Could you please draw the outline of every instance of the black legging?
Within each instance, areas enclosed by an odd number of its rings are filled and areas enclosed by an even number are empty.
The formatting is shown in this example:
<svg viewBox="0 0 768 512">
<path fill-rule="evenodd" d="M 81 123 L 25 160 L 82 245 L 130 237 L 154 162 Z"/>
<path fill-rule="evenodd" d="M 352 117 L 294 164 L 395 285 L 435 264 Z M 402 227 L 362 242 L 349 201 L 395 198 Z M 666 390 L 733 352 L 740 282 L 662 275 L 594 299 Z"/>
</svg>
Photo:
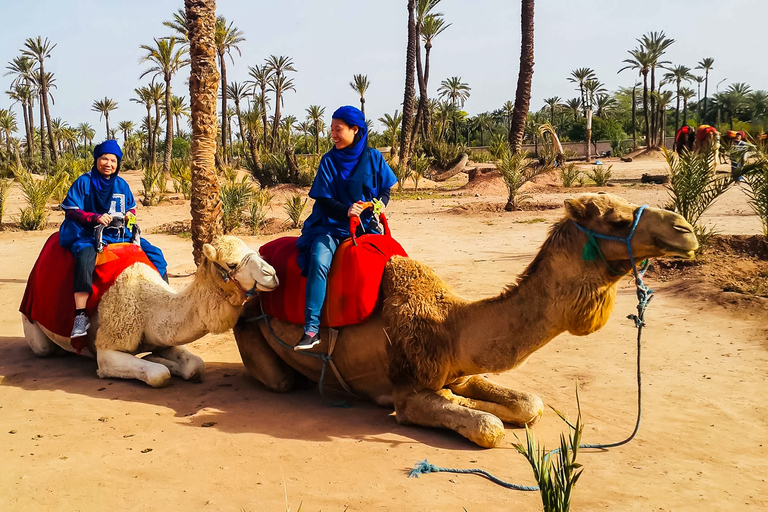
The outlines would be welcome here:
<svg viewBox="0 0 768 512">
<path fill-rule="evenodd" d="M 97 254 L 96 249 L 90 245 L 80 250 L 75 257 L 74 282 L 74 293 L 85 292 L 91 295 L 93 286 L 93 276 Z"/>
</svg>

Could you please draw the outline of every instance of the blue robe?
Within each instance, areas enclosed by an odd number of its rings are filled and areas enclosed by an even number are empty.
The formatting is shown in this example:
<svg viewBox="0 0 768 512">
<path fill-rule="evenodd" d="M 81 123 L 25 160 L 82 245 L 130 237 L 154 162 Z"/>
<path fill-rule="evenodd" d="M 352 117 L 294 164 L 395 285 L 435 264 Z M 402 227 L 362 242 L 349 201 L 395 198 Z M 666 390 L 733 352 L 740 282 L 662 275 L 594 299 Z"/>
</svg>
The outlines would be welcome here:
<svg viewBox="0 0 768 512">
<path fill-rule="evenodd" d="M 125 214 L 136 207 L 135 199 L 126 181 L 118 176 L 114 176 L 114 183 L 108 209 L 102 206 L 97 206 L 97 196 L 92 191 L 93 186 L 90 173 L 85 173 L 75 180 L 61 205 L 62 209 L 67 210 L 79 209 L 90 213 L 105 214 Z M 96 243 L 94 227 L 84 226 L 73 220 L 65 218 L 60 228 L 59 241 L 61 246 L 70 250 L 74 256 L 82 249 L 89 246 L 96 248 Z M 141 248 L 163 277 L 166 273 L 167 264 L 160 249 L 150 244 L 145 238 L 141 237 Z M 116 243 L 130 242 L 131 234 L 128 229 L 104 229 L 102 237 L 103 241 L 109 244 Z M 94 169 L 92 172 L 99 172 Z"/>
<path fill-rule="evenodd" d="M 327 152 L 321 159 L 315 179 L 309 193 L 310 198 L 327 198 L 332 199 L 348 207 L 358 201 L 370 201 L 374 198 L 378 198 L 382 192 L 390 189 L 398 181 L 394 173 L 378 150 L 366 147 L 362 152 L 360 160 L 344 180 Z M 327 234 L 342 239 L 350 236 L 348 219 L 342 221 L 327 214 L 319 203 L 315 203 L 312 212 L 305 222 L 297 246 L 299 250 L 298 263 L 303 272 L 306 269 L 310 250 L 315 239 L 320 235 Z M 371 209 L 363 212 L 360 217 L 362 227 L 367 230 L 373 216 Z"/>
</svg>

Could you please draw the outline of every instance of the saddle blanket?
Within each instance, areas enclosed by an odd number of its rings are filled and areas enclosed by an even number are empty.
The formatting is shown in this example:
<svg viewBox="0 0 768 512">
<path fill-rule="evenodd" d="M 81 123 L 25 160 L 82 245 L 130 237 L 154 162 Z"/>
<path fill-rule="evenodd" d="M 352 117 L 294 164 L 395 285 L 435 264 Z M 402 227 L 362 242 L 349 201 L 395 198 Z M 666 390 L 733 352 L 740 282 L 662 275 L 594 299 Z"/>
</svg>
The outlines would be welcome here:
<svg viewBox="0 0 768 512">
<path fill-rule="evenodd" d="M 408 256 L 400 244 L 389 235 L 368 234 L 357 237 L 357 247 L 350 238 L 342 242 L 335 253 L 328 277 L 326 298 L 321 317 L 321 326 L 338 327 L 363 323 L 374 313 L 378 304 L 380 286 L 385 264 L 393 255 Z M 265 313 L 277 319 L 296 324 L 305 324 L 306 278 L 302 276 L 297 261 L 296 237 L 283 237 L 263 245 L 259 251 L 262 258 L 275 268 L 280 284 L 275 290 L 260 295 Z"/>
<path fill-rule="evenodd" d="M 73 289 L 75 260 L 73 255 L 59 244 L 59 234 L 57 231 L 48 238 L 30 274 L 19 311 L 30 320 L 45 326 L 48 330 L 63 337 L 69 337 L 74 323 L 75 310 Z M 97 257 L 93 280 L 93 291 L 87 302 L 86 311 L 89 316 L 95 312 L 102 296 L 112 285 L 123 270 L 137 262 L 145 263 L 151 268 L 156 269 L 139 246 L 127 243 L 108 245 Z M 85 342 L 86 336 L 75 340 Z M 72 347 L 79 351 L 74 342 Z"/>
</svg>

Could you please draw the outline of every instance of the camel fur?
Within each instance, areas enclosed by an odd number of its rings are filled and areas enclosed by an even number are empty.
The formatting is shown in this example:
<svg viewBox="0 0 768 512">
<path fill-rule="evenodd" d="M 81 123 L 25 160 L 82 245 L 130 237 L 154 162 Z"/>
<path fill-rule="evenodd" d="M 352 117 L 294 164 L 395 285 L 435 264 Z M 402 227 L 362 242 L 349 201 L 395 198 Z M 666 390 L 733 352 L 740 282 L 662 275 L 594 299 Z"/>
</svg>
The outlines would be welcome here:
<svg viewBox="0 0 768 512">
<path fill-rule="evenodd" d="M 136 263 L 123 271 L 101 300 L 88 332 L 89 350 L 97 358 L 99 377 L 135 378 L 155 387 L 166 386 L 172 374 L 187 379 L 201 379 L 204 372 L 204 361 L 181 346 L 196 340 L 208 333 L 224 332 L 235 325 L 246 299 L 246 290 L 253 288 L 263 291 L 273 290 L 278 285 L 274 270 L 240 239 L 225 235 L 212 244 L 205 244 L 203 250 L 204 258 L 191 283 L 179 292 L 164 282 L 155 270 L 142 263 Z M 36 356 L 47 357 L 63 350 L 74 352 L 69 339 L 55 334 L 22 316 L 26 339 Z M 140 359 L 134 355 L 146 352 L 151 353 Z M 223 275 L 233 272 L 225 281 Z"/>
<path fill-rule="evenodd" d="M 601 260 L 584 262 L 581 255 L 588 238 L 573 222 L 598 233 L 623 237 L 629 234 L 638 207 L 610 194 L 584 194 L 565 201 L 565 216 L 552 227 L 538 254 L 522 274 L 498 296 L 472 302 L 460 297 L 427 266 L 409 258 L 393 257 L 386 266 L 382 286 L 383 309 L 365 324 L 340 328 L 332 357 L 341 375 L 355 393 L 385 407 L 395 407 L 397 422 L 452 429 L 484 448 L 497 446 L 505 436 L 504 422 L 519 425 L 535 423 L 544 412 L 543 401 L 534 394 L 505 388 L 488 380 L 483 374 L 504 372 L 521 365 L 531 355 L 563 331 L 582 337 L 601 328 L 612 313 L 618 280 L 632 270 L 624 242 L 599 239 L 598 244 L 611 269 Z M 239 322 L 234 331 L 241 355 L 249 373 L 273 391 L 291 390 L 298 373 L 318 381 L 322 362 L 280 346 L 263 320 L 259 324 Z M 645 208 L 630 244 L 637 261 L 651 257 L 672 256 L 691 258 L 698 244 L 691 227 L 681 216 L 663 209 Z M 277 337 L 290 343 L 301 337 L 301 327 L 272 319 L 269 324 Z M 322 342 L 314 351 L 328 352 L 328 332 L 322 331 Z M 259 304 L 248 303 L 243 316 L 256 316 Z"/>
</svg>

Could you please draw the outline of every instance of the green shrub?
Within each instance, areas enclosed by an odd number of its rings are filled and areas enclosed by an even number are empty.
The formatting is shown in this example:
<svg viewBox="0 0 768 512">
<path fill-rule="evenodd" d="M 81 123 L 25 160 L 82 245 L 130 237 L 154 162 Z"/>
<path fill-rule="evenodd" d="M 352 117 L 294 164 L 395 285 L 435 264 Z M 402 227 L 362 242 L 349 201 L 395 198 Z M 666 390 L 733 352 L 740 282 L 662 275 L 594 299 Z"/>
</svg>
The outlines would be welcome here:
<svg viewBox="0 0 768 512">
<path fill-rule="evenodd" d="M 597 186 L 602 187 L 607 184 L 611 177 L 611 170 L 612 166 L 597 165 L 593 166 L 592 170 L 586 172 L 587 175 Z"/>
<path fill-rule="evenodd" d="M 582 172 L 576 168 L 575 164 L 571 163 L 572 164 L 568 164 L 560 169 L 560 177 L 564 187 L 569 188 L 573 186 L 577 181 Z"/>
<path fill-rule="evenodd" d="M 748 195 L 748 203 L 755 213 L 760 219 L 762 224 L 764 236 L 768 237 L 768 160 L 763 156 L 759 156 L 757 161 L 744 167 L 743 180 L 749 187 L 741 189 Z"/>
<path fill-rule="evenodd" d="M 54 192 L 60 185 L 61 180 L 64 178 L 64 173 L 59 173 L 45 176 L 41 179 L 36 179 L 26 170 L 21 167 L 14 166 L 13 171 L 15 176 L 20 185 L 23 194 L 28 206 L 20 211 L 19 226 L 24 230 L 40 230 L 46 228 L 48 216 L 47 202 L 52 196 Z"/>
<path fill-rule="evenodd" d="M 499 159 L 503 156 L 502 155 L 509 151 L 508 141 L 502 136 L 495 134 L 492 139 L 492 141 L 488 148 L 488 151 L 495 161 Z"/>
<path fill-rule="evenodd" d="M 505 210 L 510 211 L 516 209 L 522 201 L 529 199 L 530 195 L 520 193 L 520 188 L 538 174 L 543 173 L 543 168 L 531 165 L 532 161 L 525 155 L 521 153 L 514 153 L 507 152 L 503 154 L 497 166 L 501 174 L 508 191 L 508 201 Z"/>
<path fill-rule="evenodd" d="M 13 179 L 2 179 L 0 182 L 0 225 L 4 215 L 7 199 L 9 195 L 12 188 L 13 183 Z"/>
<path fill-rule="evenodd" d="M 228 180 L 220 187 L 220 191 L 222 203 L 222 227 L 225 234 L 231 232 L 241 226 L 243 222 L 244 211 L 248 206 L 254 191 L 247 176 L 243 176 L 241 180 L 232 179 Z"/>
<path fill-rule="evenodd" d="M 249 213 L 248 224 L 253 234 L 257 234 L 265 222 L 268 209 L 271 209 L 270 204 L 274 196 L 266 189 L 261 189 L 255 192 L 254 191 L 248 206 Z"/>
<path fill-rule="evenodd" d="M 184 199 L 190 199 L 191 193 L 191 170 L 189 162 L 183 159 L 175 159 L 171 160 L 170 173 L 173 184 L 175 193 L 181 193 Z"/>
<path fill-rule="evenodd" d="M 301 217 L 307 202 L 307 198 L 302 199 L 301 194 L 297 193 L 288 198 L 285 206 L 285 210 L 292 224 L 293 229 L 301 226 Z"/>
<path fill-rule="evenodd" d="M 145 206 L 155 206 L 162 200 L 162 196 L 158 191 L 157 184 L 160 174 L 164 174 L 161 167 L 151 165 L 144 168 L 141 184 L 142 182 L 143 189 L 140 193 L 143 195 L 142 204 Z"/>
<path fill-rule="evenodd" d="M 432 165 L 442 170 L 447 170 L 454 166 L 460 160 L 462 153 L 467 153 L 465 147 L 441 141 L 437 142 L 427 141 L 422 146 L 423 153 L 432 160 Z"/>
<path fill-rule="evenodd" d="M 470 160 L 476 163 L 487 163 L 493 161 L 494 157 L 487 151 L 480 151 L 482 152 L 472 153 Z"/>
<path fill-rule="evenodd" d="M 413 166 L 413 170 L 411 176 L 414 182 L 415 190 L 418 190 L 418 184 L 420 179 L 426 175 L 430 171 L 431 165 L 431 159 L 426 156 L 422 154 L 410 161 Z"/>
<path fill-rule="evenodd" d="M 397 189 L 399 193 L 402 193 L 406 180 L 411 176 L 412 170 L 407 166 L 401 165 L 399 163 L 391 167 L 397 179 Z"/>
</svg>

